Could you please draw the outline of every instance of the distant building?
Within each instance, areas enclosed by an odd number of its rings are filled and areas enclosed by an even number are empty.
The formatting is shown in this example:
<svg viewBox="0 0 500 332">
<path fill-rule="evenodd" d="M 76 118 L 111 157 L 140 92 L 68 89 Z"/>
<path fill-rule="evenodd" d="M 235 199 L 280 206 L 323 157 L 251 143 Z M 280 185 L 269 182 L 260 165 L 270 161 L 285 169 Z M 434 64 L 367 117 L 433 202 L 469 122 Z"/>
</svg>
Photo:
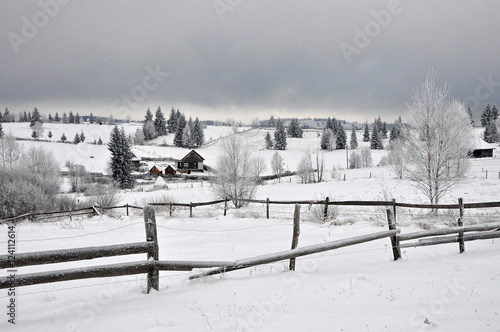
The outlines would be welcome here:
<svg viewBox="0 0 500 332">
<path fill-rule="evenodd" d="M 470 158 L 484 158 L 493 157 L 496 144 L 493 144 L 485 142 L 484 140 L 479 137 L 478 136 L 475 142 L 473 150 L 472 149 L 469 153 Z"/>
<path fill-rule="evenodd" d="M 180 159 L 176 159 L 175 162 L 177 167 L 177 171 L 181 173 L 186 173 L 190 174 L 192 172 L 203 172 L 203 162 L 205 159 L 194 150 L 191 150 L 187 155 Z"/>
<path fill-rule="evenodd" d="M 162 172 L 155 166 L 154 166 L 150 169 L 149 174 L 152 175 L 161 175 Z"/>
<path fill-rule="evenodd" d="M 169 165 L 165 168 L 164 173 L 164 175 L 167 176 L 173 176 L 178 172 L 170 165 Z"/>
</svg>

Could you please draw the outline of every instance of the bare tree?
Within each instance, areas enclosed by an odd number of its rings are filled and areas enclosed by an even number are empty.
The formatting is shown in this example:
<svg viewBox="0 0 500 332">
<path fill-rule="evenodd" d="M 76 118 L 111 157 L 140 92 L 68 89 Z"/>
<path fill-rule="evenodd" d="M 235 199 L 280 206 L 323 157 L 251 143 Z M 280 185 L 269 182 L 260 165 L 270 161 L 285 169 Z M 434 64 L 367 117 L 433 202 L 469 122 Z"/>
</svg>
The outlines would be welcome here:
<svg viewBox="0 0 500 332">
<path fill-rule="evenodd" d="M 271 164 L 272 172 L 277 176 L 278 182 L 281 182 L 281 177 L 285 170 L 285 167 L 284 160 L 281 156 L 278 151 L 275 151 L 273 155 L 271 160 Z"/>
<path fill-rule="evenodd" d="M 227 198 L 231 200 L 236 208 L 243 206 L 243 202 L 237 201 L 237 199 L 251 199 L 255 193 L 257 184 L 255 174 L 255 164 L 254 159 L 251 153 L 251 149 L 247 147 L 243 140 L 237 135 L 233 135 L 222 142 L 221 151 L 217 159 L 215 170 L 216 174 L 213 178 L 214 190 L 217 197 L 222 198 Z"/>
<path fill-rule="evenodd" d="M 263 157 L 259 156 L 255 156 L 253 159 L 253 173 L 257 184 L 261 184 L 263 182 L 261 178 L 262 174 L 266 171 L 267 168 L 266 163 Z"/>
<path fill-rule="evenodd" d="M 361 167 L 366 168 L 372 167 L 373 165 L 372 153 L 370 148 L 369 148 L 366 147 L 361 150 L 361 156 L 360 154 L 361 162 Z"/>
<path fill-rule="evenodd" d="M 19 146 L 14 137 L 8 135 L 0 138 L 0 163 L 3 168 L 13 168 L 17 166 L 22 155 L 22 150 Z"/>
<path fill-rule="evenodd" d="M 450 190 L 460 184 L 467 170 L 466 158 L 472 147 L 473 138 L 472 133 L 472 127 L 465 108 L 463 104 L 451 98 L 448 86 L 441 88 L 435 86 L 435 73 L 431 71 L 422 86 L 415 91 L 412 99 L 412 103 L 408 105 L 408 126 L 403 129 L 404 147 L 407 152 L 406 173 L 409 179 L 415 183 L 416 187 L 422 191 L 432 204 L 438 204 L 441 198 Z"/>
<path fill-rule="evenodd" d="M 298 176 L 301 178 L 301 182 L 304 183 L 310 183 L 314 181 L 314 176 L 313 169 L 311 161 L 311 157 L 309 153 L 305 153 L 302 157 L 298 165 L 297 172 Z"/>
<path fill-rule="evenodd" d="M 320 152 L 318 150 L 315 157 L 316 165 L 316 170 L 317 178 L 316 180 L 318 183 L 323 181 L 323 180 L 325 169 L 324 152 L 323 154 L 322 152 L 320 157 Z"/>
</svg>

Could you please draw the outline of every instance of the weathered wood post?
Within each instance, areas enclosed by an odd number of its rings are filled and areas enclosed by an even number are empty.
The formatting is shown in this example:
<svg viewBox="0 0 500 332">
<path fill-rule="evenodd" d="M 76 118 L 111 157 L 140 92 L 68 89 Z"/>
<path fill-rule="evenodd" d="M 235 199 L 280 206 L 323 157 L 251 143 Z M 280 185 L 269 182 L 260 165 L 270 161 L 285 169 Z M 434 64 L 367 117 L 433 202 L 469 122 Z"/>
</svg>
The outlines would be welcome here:
<svg viewBox="0 0 500 332">
<path fill-rule="evenodd" d="M 169 202 L 169 214 L 171 218 L 172 216 L 172 202 Z"/>
<path fill-rule="evenodd" d="M 269 207 L 270 203 L 269 203 L 270 201 L 268 197 L 266 200 L 266 216 L 268 220 L 270 216 L 269 211 Z"/>
<path fill-rule="evenodd" d="M 192 219 L 193 215 L 193 204 L 194 203 L 190 202 L 190 216 Z"/>
<path fill-rule="evenodd" d="M 486 170 L 486 180 L 488 177 L 488 170 Z"/>
<path fill-rule="evenodd" d="M 294 217 L 293 221 L 294 223 L 292 241 L 291 249 L 293 250 L 293 249 L 297 248 L 300 232 L 300 209 L 301 205 L 295 204 Z M 290 261 L 289 266 L 289 270 L 294 271 L 295 271 L 295 258 L 291 258 Z"/>
<path fill-rule="evenodd" d="M 126 215 L 129 216 L 129 206 L 127 202 L 126 207 Z"/>
<path fill-rule="evenodd" d="M 157 231 L 155 213 L 153 206 L 144 206 L 144 220 L 145 224 L 146 238 L 147 242 L 153 242 L 153 249 L 147 253 L 147 259 L 159 260 L 159 250 L 157 236 Z M 152 288 L 158 291 L 159 289 L 159 270 L 154 269 L 148 273 L 147 279 L 147 293 L 149 293 Z"/>
<path fill-rule="evenodd" d="M 70 221 L 72 221 L 72 210 L 70 207 L 69 214 Z"/>
<path fill-rule="evenodd" d="M 394 260 L 398 260 L 401 256 L 401 250 L 400 252 L 399 242 L 396 235 L 392 236 L 391 237 L 391 241 L 394 259 Z M 389 230 L 394 230 L 396 229 L 396 225 L 394 221 L 394 218 L 393 213 L 391 208 L 387 208 L 386 211 L 387 211 L 387 215 Z"/>
<path fill-rule="evenodd" d="M 464 206 L 462 197 L 458 199 L 459 209 L 459 213 L 458 226 L 463 226 Z M 464 233 L 459 231 L 458 236 L 459 248 L 459 252 L 462 253 L 465 251 L 464 240 Z"/>
<path fill-rule="evenodd" d="M 394 224 L 397 224 L 397 215 L 396 211 L 397 207 L 396 204 L 396 200 L 394 199 L 392 199 L 393 207 L 393 216 Z"/>
<path fill-rule="evenodd" d="M 229 198 L 225 197 L 224 206 L 224 216 L 228 215 L 227 214 L 228 200 L 228 199 Z"/>
<path fill-rule="evenodd" d="M 325 223 L 328 217 L 328 209 L 329 201 L 329 197 L 326 197 L 325 201 L 324 210 L 324 219 Z"/>
</svg>

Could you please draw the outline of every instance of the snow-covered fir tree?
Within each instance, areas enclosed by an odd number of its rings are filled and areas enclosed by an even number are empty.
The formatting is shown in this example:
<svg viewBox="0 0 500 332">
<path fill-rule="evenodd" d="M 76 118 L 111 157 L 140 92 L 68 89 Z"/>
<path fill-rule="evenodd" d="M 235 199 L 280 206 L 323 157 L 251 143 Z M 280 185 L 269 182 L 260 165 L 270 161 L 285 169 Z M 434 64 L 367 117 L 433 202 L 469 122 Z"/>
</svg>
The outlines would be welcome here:
<svg viewBox="0 0 500 332">
<path fill-rule="evenodd" d="M 80 136 L 77 132 L 76 134 L 73 141 L 76 145 L 77 144 L 81 142 L 80 137 Z"/>
<path fill-rule="evenodd" d="M 0 137 L 1 139 L 4 135 L 2 124 L 1 120 L 0 122 Z"/>
<path fill-rule="evenodd" d="M 266 149 L 272 149 L 273 147 L 273 142 L 270 134 L 269 131 L 266 134 L 265 139 Z"/>
<path fill-rule="evenodd" d="M 132 155 L 130 143 L 126 135 L 123 126 L 120 130 L 116 124 L 111 133 L 108 145 L 108 149 L 111 154 L 111 160 L 110 165 L 112 172 L 112 179 L 122 188 L 130 188 L 132 185 L 131 169 L 132 171 Z"/>
<path fill-rule="evenodd" d="M 148 106 L 145 116 L 145 122 L 149 121 L 153 121 L 153 115 Z"/>
<path fill-rule="evenodd" d="M 143 126 L 143 130 L 144 138 L 146 141 L 154 139 L 156 137 L 156 133 L 154 124 L 153 120 L 153 116 L 149 108 L 149 106 L 146 112 Z"/>
<path fill-rule="evenodd" d="M 54 136 L 53 135 L 51 131 L 51 130 L 49 130 L 48 135 L 49 140 L 52 140 L 50 139 Z"/>
<path fill-rule="evenodd" d="M 395 120 L 391 130 L 390 135 L 389 137 L 391 142 L 402 138 L 402 121 L 400 116 L 399 118 Z"/>
<path fill-rule="evenodd" d="M 287 129 L 287 133 L 289 137 L 298 138 L 302 138 L 303 134 L 303 132 L 302 128 L 301 128 L 297 118 L 292 118 L 292 119 Z"/>
<path fill-rule="evenodd" d="M 95 120 L 93 115 L 94 114 L 90 113 L 89 118 L 89 123 L 93 124 Z"/>
<path fill-rule="evenodd" d="M 169 118 L 167 121 L 167 129 L 169 133 L 174 133 L 176 132 L 176 128 L 178 117 L 177 119 L 177 114 L 174 108 L 172 107 Z"/>
<path fill-rule="evenodd" d="M 358 145 L 357 139 L 356 128 L 354 124 L 352 126 L 350 141 L 350 148 L 353 149 L 357 149 Z"/>
<path fill-rule="evenodd" d="M 273 117 L 275 116 L 271 116 L 268 122 L 268 127 L 276 127 L 276 125 L 277 123 L 275 118 Z"/>
<path fill-rule="evenodd" d="M 84 142 L 86 138 L 82 130 L 80 136 L 80 141 L 83 143 Z"/>
<path fill-rule="evenodd" d="M 383 145 L 382 140 L 381 133 L 378 127 L 378 123 L 379 122 L 375 121 L 373 126 L 371 135 L 370 140 L 370 148 L 373 149 L 377 150 L 381 150 L 383 149 Z"/>
<path fill-rule="evenodd" d="M 193 122 L 191 117 L 190 117 L 185 126 L 183 131 L 182 138 L 182 146 L 184 147 L 191 148 L 195 145 L 193 137 Z"/>
<path fill-rule="evenodd" d="M 369 142 L 370 140 L 370 136 L 369 127 L 367 122 L 365 122 L 364 129 L 363 138 L 363 142 Z"/>
<path fill-rule="evenodd" d="M 277 150 L 285 150 L 287 144 L 286 139 L 286 135 L 284 126 L 280 118 L 279 117 L 276 123 L 276 129 L 274 135 L 274 142 L 275 140 L 274 149 Z"/>
<path fill-rule="evenodd" d="M 167 130 L 166 121 L 164 115 L 161 110 L 161 109 L 159 105 L 155 114 L 154 126 L 156 135 L 158 136 L 162 136 L 167 134 Z"/>
<path fill-rule="evenodd" d="M 65 142 L 67 139 L 64 133 L 63 133 L 60 139 L 62 142 Z"/>
<path fill-rule="evenodd" d="M 486 124 L 483 136 L 484 141 L 488 143 L 494 143 L 498 142 L 499 138 L 495 121 L 490 121 Z"/>
<path fill-rule="evenodd" d="M 54 122 L 60 122 L 60 118 L 58 112 L 56 112 L 54 118 Z"/>
<path fill-rule="evenodd" d="M 470 120 L 472 126 L 474 127 L 475 125 L 475 120 L 474 120 L 470 104 L 469 104 L 467 108 L 467 113 Z"/>
<path fill-rule="evenodd" d="M 340 122 L 337 122 L 336 144 L 336 149 L 345 149 L 347 145 L 347 136 L 345 130 Z"/>
<path fill-rule="evenodd" d="M 68 119 L 69 123 L 73 124 L 75 123 L 75 119 L 74 115 L 72 111 L 71 112 L 70 110 Z"/>
<path fill-rule="evenodd" d="M 203 145 L 204 143 L 204 135 L 203 128 L 201 122 L 198 117 L 196 117 L 193 127 L 193 136 L 196 148 L 197 147 L 199 147 Z"/>
<path fill-rule="evenodd" d="M 78 112 L 77 112 L 75 116 L 75 124 L 79 124 L 81 120 L 81 118 Z"/>
<path fill-rule="evenodd" d="M 98 145 L 102 145 L 103 143 L 102 139 L 101 138 L 100 136 L 97 143 Z"/>
<path fill-rule="evenodd" d="M 33 127 L 37 122 L 41 124 L 43 123 L 42 120 L 41 115 L 38 110 L 37 107 L 35 107 L 33 112 L 30 124 L 30 127 Z"/>
<path fill-rule="evenodd" d="M 499 113 L 497 108 L 495 104 L 493 107 L 488 103 L 481 115 L 481 126 L 484 127 L 492 120 L 494 121 L 498 118 L 499 114 Z"/>
<path fill-rule="evenodd" d="M 320 146 L 322 150 L 333 150 L 333 145 L 332 147 L 333 142 L 336 142 L 336 137 L 332 129 L 325 127 L 322 132 L 322 133 L 320 141 Z"/>
<path fill-rule="evenodd" d="M 1 111 L 0 112 L 0 123 L 4 122 L 3 121 L 3 115 Z"/>
<path fill-rule="evenodd" d="M 176 126 L 176 130 L 173 143 L 174 143 L 174 145 L 178 147 L 182 147 L 183 145 L 183 133 L 184 129 L 186 126 L 186 120 L 184 114 L 180 113 Z"/>
</svg>

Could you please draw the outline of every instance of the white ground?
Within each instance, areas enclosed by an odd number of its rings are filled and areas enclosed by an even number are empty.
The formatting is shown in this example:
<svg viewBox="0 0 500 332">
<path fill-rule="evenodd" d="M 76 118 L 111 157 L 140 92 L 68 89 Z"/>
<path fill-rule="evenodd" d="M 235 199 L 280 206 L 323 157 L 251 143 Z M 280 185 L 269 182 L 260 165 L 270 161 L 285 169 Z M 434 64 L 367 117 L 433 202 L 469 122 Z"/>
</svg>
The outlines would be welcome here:
<svg viewBox="0 0 500 332">
<path fill-rule="evenodd" d="M 16 290 L 17 317 L 15 327 L 8 323 L 6 314 L 0 321 L 0 331 L 232 331 L 236 330 L 275 331 L 500 331 L 500 246 L 498 240 L 466 242 L 466 253 L 458 254 L 458 244 L 403 249 L 403 260 L 393 262 L 389 238 L 373 242 L 297 259 L 297 272 L 287 272 L 287 262 L 275 263 L 189 282 L 187 272 L 161 272 L 160 292 L 144 295 L 145 275 L 94 279 L 21 287 Z M 232 260 L 286 250 L 290 248 L 292 229 L 292 207 L 271 206 L 271 220 L 266 220 L 264 206 L 254 205 L 240 210 L 230 210 L 227 217 L 222 217 L 222 206 L 194 209 L 194 218 L 188 218 L 188 210 L 175 210 L 172 219 L 162 210 L 157 213 L 160 260 Z M 111 216 L 18 225 L 16 229 L 17 253 L 23 252 L 104 245 L 145 241 L 143 218 L 138 212 L 129 217 L 124 216 L 125 211 L 115 210 Z M 377 200 L 394 198 L 406 202 L 425 202 L 425 197 L 406 181 L 396 180 L 390 167 L 375 167 L 370 169 L 339 170 L 324 183 L 303 185 L 296 176 L 281 183 L 271 182 L 258 188 L 257 198 L 286 199 L 318 199 L 326 196 L 339 200 Z M 302 220 L 299 247 L 386 230 L 385 210 L 372 208 L 339 208 L 337 218 L 330 225 L 313 223 L 312 207 L 302 206 Z M 449 194 L 442 202 L 454 202 L 462 196 L 465 202 L 498 201 L 500 197 L 500 166 L 497 158 L 473 160 L 468 182 Z M 168 183 L 168 189 L 154 191 L 144 186 L 121 194 L 122 202 L 141 205 L 151 201 L 172 198 L 179 202 L 196 202 L 214 199 L 209 183 L 192 183 Z M 18 268 L 18 274 L 74 267 L 143 260 L 145 254 L 63 264 Z M 311 145 L 315 150 L 320 143 L 315 132 L 307 132 L 304 139 L 289 140 L 289 149 L 282 154 L 293 171 L 304 150 Z M 425 212 L 399 209 L 397 218 L 403 233 L 419 230 L 421 225 L 432 226 L 433 221 Z M 495 208 L 467 212 L 463 223 L 497 221 L 500 214 Z M 242 134 L 268 162 L 273 151 L 261 150 L 265 130 Z M 335 151 L 325 153 L 328 169 L 345 167 L 345 152 Z M 23 142 L 23 144 L 42 144 L 53 151 L 62 164 L 71 153 L 59 151 L 68 144 Z M 143 153 L 172 154 L 184 150 L 170 147 L 139 147 Z M 198 150 L 211 164 L 216 159 L 218 142 Z M 90 155 L 95 155 L 96 162 L 106 165 L 106 152 L 92 145 Z M 0 227 L 0 255 L 7 252 L 7 227 Z M 5 289 L 0 294 L 0 304 L 4 309 L 10 299 Z M 384 152 L 378 152 L 373 154 L 376 163 Z M 446 215 L 453 221 L 457 216 L 454 212 Z M 6 270 L 0 270 L 0 276 L 7 276 Z"/>
</svg>

